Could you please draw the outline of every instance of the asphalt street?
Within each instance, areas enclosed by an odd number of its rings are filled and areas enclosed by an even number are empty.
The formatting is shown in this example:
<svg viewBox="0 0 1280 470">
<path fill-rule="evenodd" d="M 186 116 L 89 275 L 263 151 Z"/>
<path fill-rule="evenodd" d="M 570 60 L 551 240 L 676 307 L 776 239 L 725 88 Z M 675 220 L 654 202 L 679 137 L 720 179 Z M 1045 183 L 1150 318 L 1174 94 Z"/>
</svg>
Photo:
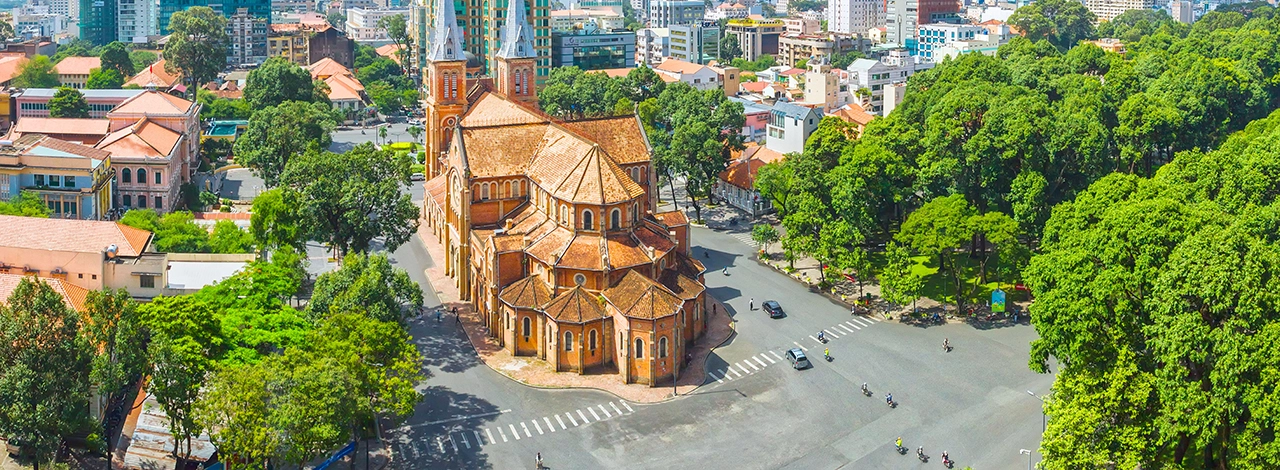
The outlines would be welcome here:
<svg viewBox="0 0 1280 470">
<path fill-rule="evenodd" d="M 1018 450 L 1038 448 L 1041 421 L 1040 402 L 1026 392 L 1046 393 L 1053 378 L 1028 371 L 1025 363 L 1034 331 L 1029 325 L 960 323 L 922 327 L 851 316 L 847 310 L 749 258 L 752 248 L 743 235 L 694 229 L 694 254 L 706 264 L 708 291 L 729 306 L 738 333 L 711 356 L 705 385 L 688 396 L 655 405 L 628 403 L 604 392 L 581 390 L 542 390 L 519 384 L 481 364 L 450 315 L 429 313 L 412 322 L 412 334 L 424 355 L 427 380 L 420 387 L 426 398 L 405 426 L 385 433 L 395 453 L 393 468 L 531 468 L 539 452 L 548 468 L 732 468 L 736 469 L 935 468 L 941 465 L 939 453 L 947 449 L 958 468 L 1022 468 L 1029 459 Z M 392 258 L 424 287 L 430 308 L 440 305 L 422 271 L 433 262 L 416 239 L 394 251 Z M 787 348 L 803 347 L 815 364 L 811 370 L 793 371 L 782 357 Z M 788 313 L 784 319 L 770 319 L 761 311 L 747 309 L 752 297 L 757 308 L 764 299 L 777 299 Z M 893 441 L 901 435 L 907 448 L 924 447 L 929 463 L 895 452 Z M 823 346 L 813 336 L 825 330 L 834 361 L 822 361 Z M 900 406 L 890 410 L 882 398 L 891 392 Z M 941 339 L 948 337 L 955 350 L 944 354 Z M 864 397 L 858 388 L 867 382 L 874 396 Z"/>
<path fill-rule="evenodd" d="M 380 143 L 382 139 L 378 136 L 378 127 L 371 126 L 367 128 L 355 127 L 345 130 L 336 130 L 331 134 L 332 140 L 329 150 L 335 152 L 344 152 L 361 143 L 372 142 Z M 387 142 L 408 142 L 413 138 L 407 131 L 409 125 L 405 123 L 387 124 L 388 129 Z"/>
</svg>

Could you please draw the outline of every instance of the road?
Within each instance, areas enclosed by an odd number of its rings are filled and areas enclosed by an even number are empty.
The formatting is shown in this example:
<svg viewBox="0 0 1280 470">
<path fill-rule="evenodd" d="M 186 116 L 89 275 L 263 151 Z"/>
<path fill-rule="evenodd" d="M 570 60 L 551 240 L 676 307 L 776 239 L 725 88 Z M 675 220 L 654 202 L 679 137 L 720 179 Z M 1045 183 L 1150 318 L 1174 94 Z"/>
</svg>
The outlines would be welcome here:
<svg viewBox="0 0 1280 470">
<path fill-rule="evenodd" d="M 332 134 L 332 143 L 328 149 L 334 152 L 344 152 L 361 143 L 368 142 L 382 142 L 378 135 L 378 127 L 371 126 L 367 128 L 356 127 L 346 130 L 335 130 Z M 412 139 L 407 130 L 410 125 L 403 123 L 397 124 L 387 124 L 388 132 L 387 141 L 392 142 L 407 142 Z"/>
<path fill-rule="evenodd" d="M 406 426 L 388 433 L 397 468 L 515 468 L 532 465 L 535 453 L 541 453 L 548 468 L 739 468 L 743 469 L 936 468 L 941 450 L 947 450 L 959 468 L 1019 468 L 1028 461 L 1018 450 L 1039 447 L 1040 402 L 1025 391 L 1046 392 L 1053 379 L 1027 371 L 1026 361 L 1034 330 L 1027 325 L 985 325 L 951 324 L 927 328 L 850 316 L 849 311 L 749 258 L 752 248 L 739 237 L 703 229 L 694 229 L 694 254 L 706 263 L 708 292 L 725 302 L 736 321 L 737 334 L 711 356 L 707 384 L 690 395 L 658 405 L 631 404 L 603 392 L 583 390 L 542 390 L 520 385 L 483 365 L 448 314 L 439 324 L 431 314 L 411 322 L 411 332 L 424 355 L 427 380 L 420 388 L 426 397 Z M 440 305 L 422 271 L 433 262 L 416 239 L 396 250 L 391 257 L 425 288 L 430 306 Z M 779 301 L 789 315 L 773 321 L 760 311 L 748 311 L 749 294 L 754 292 L 756 306 L 767 297 Z M 788 348 L 805 347 L 815 365 L 811 370 L 793 371 L 781 357 Z M 894 451 L 893 440 L 900 435 L 911 450 L 921 445 L 933 459 L 927 464 Z M 809 336 L 825 329 L 834 361 L 822 362 L 822 345 Z M 882 400 L 886 391 L 901 405 L 891 410 Z M 955 346 L 951 354 L 940 351 L 944 336 Z M 858 390 L 867 381 L 875 396 L 865 397 Z"/>
</svg>

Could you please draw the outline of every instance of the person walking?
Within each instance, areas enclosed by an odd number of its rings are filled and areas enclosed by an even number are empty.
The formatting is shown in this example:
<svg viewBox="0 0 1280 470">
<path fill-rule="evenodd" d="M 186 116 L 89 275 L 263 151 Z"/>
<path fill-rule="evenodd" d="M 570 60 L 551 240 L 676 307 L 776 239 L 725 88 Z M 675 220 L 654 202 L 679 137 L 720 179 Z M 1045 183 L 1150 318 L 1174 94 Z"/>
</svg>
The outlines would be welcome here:
<svg viewBox="0 0 1280 470">
<path fill-rule="evenodd" d="M 754 311 L 754 299 L 752 296 L 749 301 L 749 309 L 750 311 Z"/>
<path fill-rule="evenodd" d="M 442 310 L 439 310 L 439 308 L 436 312 L 436 317 L 437 323 L 440 323 L 441 322 L 442 314 Z"/>
<path fill-rule="evenodd" d="M 722 270 L 722 274 L 727 276 L 727 266 L 725 266 Z"/>
</svg>

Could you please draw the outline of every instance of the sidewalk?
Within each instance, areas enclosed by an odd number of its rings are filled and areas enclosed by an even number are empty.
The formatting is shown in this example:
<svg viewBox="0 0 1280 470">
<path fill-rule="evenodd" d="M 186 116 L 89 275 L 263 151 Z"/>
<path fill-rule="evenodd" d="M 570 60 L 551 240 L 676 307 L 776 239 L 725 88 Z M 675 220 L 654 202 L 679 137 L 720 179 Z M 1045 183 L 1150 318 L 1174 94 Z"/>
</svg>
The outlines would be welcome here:
<svg viewBox="0 0 1280 470">
<path fill-rule="evenodd" d="M 549 364 L 535 357 L 515 356 L 503 349 L 489 337 L 478 312 L 474 312 L 468 302 L 460 301 L 458 289 L 444 271 L 444 250 L 424 221 L 418 233 L 434 262 L 424 273 L 439 297 L 445 310 L 450 312 L 456 307 L 458 315 L 455 320 L 459 321 L 481 360 L 492 369 L 520 383 L 541 388 L 585 388 L 602 390 L 633 402 L 652 403 L 672 398 L 671 382 L 652 387 L 640 384 L 624 384 L 620 375 L 613 373 L 581 375 L 570 372 L 555 372 Z M 688 352 L 692 355 L 692 361 L 680 373 L 676 389 L 681 396 L 701 386 L 706 379 L 705 362 L 712 350 L 725 342 L 734 332 L 724 306 L 708 295 L 708 302 L 712 304 L 707 330 Z"/>
</svg>

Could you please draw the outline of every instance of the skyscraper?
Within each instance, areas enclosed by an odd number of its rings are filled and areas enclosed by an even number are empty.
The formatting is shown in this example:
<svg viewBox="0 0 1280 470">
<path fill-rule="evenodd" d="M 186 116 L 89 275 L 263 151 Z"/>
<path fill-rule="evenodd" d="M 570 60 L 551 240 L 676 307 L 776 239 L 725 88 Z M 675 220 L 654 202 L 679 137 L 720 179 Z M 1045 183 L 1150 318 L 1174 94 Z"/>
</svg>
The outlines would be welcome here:
<svg viewBox="0 0 1280 470">
<path fill-rule="evenodd" d="M 79 18 L 80 38 L 95 45 L 103 45 L 115 41 L 118 33 L 117 12 L 117 0 L 79 0 L 80 17 Z"/>
<path fill-rule="evenodd" d="M 169 34 L 168 24 L 172 13 L 185 10 L 195 6 L 206 6 L 229 19 L 241 8 L 247 9 L 247 13 L 255 17 L 266 18 L 269 24 L 271 13 L 271 0 L 161 0 L 159 9 L 158 22 L 160 34 Z"/>
<path fill-rule="evenodd" d="M 117 23 L 118 27 L 117 40 L 126 43 L 147 43 L 147 36 L 159 35 L 158 22 L 158 14 L 159 2 L 155 0 L 118 0 L 117 11 Z"/>
<path fill-rule="evenodd" d="M 267 47 L 266 34 L 270 27 L 271 9 L 271 0 L 161 0 L 159 9 L 158 24 L 159 34 L 169 34 L 169 21 L 173 13 L 197 6 L 205 6 L 228 19 L 227 32 L 230 38 L 227 58 L 228 64 L 237 65 L 252 63 L 259 63 L 265 60 Z"/>
<path fill-rule="evenodd" d="M 907 46 L 910 50 L 916 35 L 916 31 L 919 25 L 939 22 L 943 22 L 957 18 L 961 10 L 961 4 L 955 0 L 888 0 L 886 22 L 886 42 Z"/>
<path fill-rule="evenodd" d="M 827 11 L 828 31 L 845 34 L 866 34 L 870 28 L 883 26 L 885 21 L 884 4 L 882 0 L 829 0 Z"/>
<path fill-rule="evenodd" d="M 507 0 L 415 0 L 409 19 L 409 28 L 413 41 L 415 66 L 421 67 L 433 39 L 432 32 L 439 6 L 442 2 L 452 4 L 459 28 L 463 35 L 462 45 L 465 51 L 474 55 L 481 64 L 482 73 L 492 74 L 497 53 L 501 47 L 501 32 L 505 22 Z M 526 7 L 526 14 L 533 31 L 533 46 L 536 52 L 536 75 L 539 83 L 547 78 L 551 65 L 551 43 L 550 0 L 531 0 Z"/>
</svg>

